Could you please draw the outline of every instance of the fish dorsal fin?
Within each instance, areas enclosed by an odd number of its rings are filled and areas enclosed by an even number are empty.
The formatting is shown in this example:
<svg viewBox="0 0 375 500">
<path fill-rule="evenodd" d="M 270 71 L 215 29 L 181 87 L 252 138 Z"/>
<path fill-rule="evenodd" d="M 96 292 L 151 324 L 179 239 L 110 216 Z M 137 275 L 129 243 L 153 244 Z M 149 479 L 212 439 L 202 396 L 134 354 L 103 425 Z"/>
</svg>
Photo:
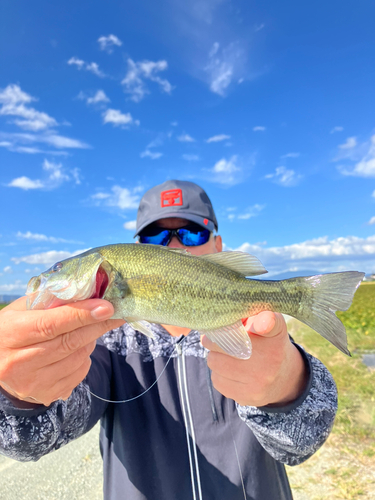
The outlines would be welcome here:
<svg viewBox="0 0 375 500">
<path fill-rule="evenodd" d="M 258 258 L 247 253 L 238 251 L 228 251 L 226 252 L 222 252 L 211 254 L 202 255 L 200 257 L 211 262 L 221 265 L 244 276 L 254 276 L 267 273 L 268 272 L 261 263 Z"/>
<path fill-rule="evenodd" d="M 178 253 L 186 255 L 193 255 L 185 248 L 171 248 L 167 246 L 157 245 L 147 244 L 147 247 L 154 246 L 158 247 L 159 249 L 163 251 L 170 252 Z"/>
<path fill-rule="evenodd" d="M 228 354 L 237 358 L 244 359 L 249 359 L 252 352 L 252 346 L 250 338 L 246 330 L 243 325 L 241 320 L 240 320 L 234 324 L 225 326 L 216 330 L 199 330 L 200 334 L 205 334 L 211 341 L 215 343 Z"/>
</svg>

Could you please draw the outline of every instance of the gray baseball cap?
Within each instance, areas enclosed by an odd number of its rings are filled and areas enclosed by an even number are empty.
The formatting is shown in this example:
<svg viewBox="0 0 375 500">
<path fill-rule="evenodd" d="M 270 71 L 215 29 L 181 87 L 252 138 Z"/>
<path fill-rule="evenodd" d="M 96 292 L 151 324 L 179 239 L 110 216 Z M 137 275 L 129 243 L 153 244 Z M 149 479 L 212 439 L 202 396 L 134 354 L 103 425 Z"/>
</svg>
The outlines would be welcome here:
<svg viewBox="0 0 375 500">
<path fill-rule="evenodd" d="M 183 218 L 196 223 L 208 229 L 212 232 L 219 229 L 216 217 L 210 199 L 204 190 L 196 184 L 188 181 L 169 180 L 161 184 L 156 186 L 147 191 L 142 198 L 138 209 L 136 231 L 134 238 L 148 225 L 160 219 L 172 217 Z"/>
</svg>

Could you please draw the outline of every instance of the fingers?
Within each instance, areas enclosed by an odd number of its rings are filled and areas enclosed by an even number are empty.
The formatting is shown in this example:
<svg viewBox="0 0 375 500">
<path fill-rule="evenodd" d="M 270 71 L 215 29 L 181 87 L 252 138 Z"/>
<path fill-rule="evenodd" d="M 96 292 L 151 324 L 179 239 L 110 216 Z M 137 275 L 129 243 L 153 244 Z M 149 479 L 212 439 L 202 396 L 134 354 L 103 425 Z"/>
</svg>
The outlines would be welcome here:
<svg viewBox="0 0 375 500">
<path fill-rule="evenodd" d="M 285 334 L 287 330 L 285 321 L 283 315 L 279 313 L 265 311 L 260 313 L 255 316 L 248 318 L 247 322 L 245 327 L 247 331 L 253 334 L 258 335 L 265 337 L 275 337 L 282 334 Z"/>
<path fill-rule="evenodd" d="M 19 309 L 4 311 L 1 318 L 2 324 L 2 335 L 1 342 L 12 348 L 22 347 L 53 339 L 65 333 L 73 331 L 108 319 L 115 313 L 112 304 L 107 301 L 99 299 L 90 299 L 52 309 L 40 311 L 26 311 L 22 314 Z M 24 303 L 21 298 L 15 308 L 23 307 Z M 117 320 L 117 327 L 125 321 Z"/>
<path fill-rule="evenodd" d="M 17 370 L 8 373 L 8 379 L 6 384 L 2 383 L 5 389 L 11 394 L 21 400 L 41 403 L 47 406 L 53 401 L 59 399 L 66 399 L 72 391 L 83 379 L 86 376 L 91 365 L 90 355 L 95 348 L 96 343 L 92 342 L 60 361 L 30 372 L 27 368 L 23 374 L 19 374 Z"/>
<path fill-rule="evenodd" d="M 263 391 L 254 384 L 250 382 L 246 384 L 236 381 L 236 382 L 221 376 L 222 375 L 212 372 L 212 382 L 216 390 L 226 397 L 235 401 L 240 405 L 249 406 L 262 406 L 268 403 L 266 399 L 265 399 Z"/>
<path fill-rule="evenodd" d="M 248 379 L 248 373 L 244 369 L 249 360 L 244 360 L 232 357 L 228 355 L 213 351 L 210 351 L 207 357 L 207 364 L 211 371 L 219 374 L 226 379 L 234 381 L 243 383 L 247 383 Z"/>
</svg>

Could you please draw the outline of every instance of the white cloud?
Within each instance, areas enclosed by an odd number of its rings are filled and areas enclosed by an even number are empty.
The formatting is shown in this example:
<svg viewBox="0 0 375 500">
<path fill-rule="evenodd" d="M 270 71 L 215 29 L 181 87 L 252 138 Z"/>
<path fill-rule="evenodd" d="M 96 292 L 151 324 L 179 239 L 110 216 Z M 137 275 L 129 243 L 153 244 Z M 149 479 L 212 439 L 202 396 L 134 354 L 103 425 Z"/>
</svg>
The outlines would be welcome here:
<svg viewBox="0 0 375 500">
<path fill-rule="evenodd" d="M 126 188 L 122 188 L 121 186 L 116 185 L 111 188 L 112 193 L 104 192 L 99 192 L 91 196 L 91 199 L 98 205 L 103 205 L 107 206 L 120 208 L 121 210 L 130 209 L 137 209 L 139 204 L 140 198 L 138 191 L 140 190 L 136 189 L 130 190 Z"/>
<path fill-rule="evenodd" d="M 207 143 L 218 142 L 232 138 L 231 137 L 231 136 L 223 134 L 221 134 L 219 135 L 213 136 L 206 140 Z"/>
<path fill-rule="evenodd" d="M 356 137 L 348 137 L 346 141 L 347 142 L 338 146 L 341 149 L 349 149 L 354 148 L 357 144 L 357 142 Z"/>
<path fill-rule="evenodd" d="M 87 104 L 94 104 L 110 102 L 110 99 L 108 98 L 103 90 L 98 90 L 94 96 L 92 97 L 87 98 Z"/>
<path fill-rule="evenodd" d="M 15 116 L 22 119 L 15 119 L 13 123 L 24 129 L 34 131 L 34 132 L 47 129 L 51 127 L 57 126 L 57 121 L 46 113 L 40 112 L 31 107 L 27 106 L 31 101 L 36 101 L 35 98 L 22 91 L 19 85 L 9 85 L 4 89 L 0 90 L 0 102 L 2 105 L 0 109 L 0 115 L 9 116 Z"/>
<path fill-rule="evenodd" d="M 156 147 L 162 146 L 164 142 L 164 135 L 162 134 L 158 134 L 160 135 L 153 140 L 147 145 L 146 149 L 148 149 Z"/>
<path fill-rule="evenodd" d="M 106 123 L 111 123 L 115 126 L 121 126 L 126 127 L 130 125 L 139 125 L 139 120 L 133 120 L 133 119 L 130 113 L 123 114 L 120 110 L 111 109 L 107 109 L 103 114 L 103 121 L 106 125 Z"/>
<path fill-rule="evenodd" d="M 354 168 L 350 168 L 342 166 L 339 166 L 338 169 L 343 175 L 350 176 L 354 176 L 366 178 L 371 178 L 375 177 L 375 135 L 373 135 L 370 140 L 370 143 L 366 143 L 355 148 L 356 144 L 350 148 L 351 153 L 349 154 L 357 155 L 361 154 L 361 159 L 354 166 Z M 349 155 L 348 157 L 349 159 L 354 158 Z M 351 139 L 355 138 L 348 138 L 347 143 Z"/>
<path fill-rule="evenodd" d="M 371 217 L 371 218 L 368 223 L 370 225 L 374 225 L 375 223 L 375 216 Z"/>
<path fill-rule="evenodd" d="M 205 68 L 206 73 L 208 74 L 209 80 L 210 90 L 215 93 L 221 96 L 225 96 L 226 92 L 232 81 L 237 81 L 241 80 L 241 75 L 243 71 L 245 55 L 244 51 L 238 42 L 229 44 L 226 48 L 221 48 L 219 42 L 215 42 L 208 54 L 208 62 Z"/>
<path fill-rule="evenodd" d="M 292 153 L 288 153 L 281 156 L 282 159 L 289 158 L 296 158 L 300 156 L 300 153 L 298 152 L 290 152 Z"/>
<path fill-rule="evenodd" d="M 100 49 L 103 50 L 107 51 L 108 53 L 112 53 L 113 51 L 113 47 L 116 46 L 122 46 L 122 43 L 120 39 L 116 36 L 112 34 L 111 34 L 107 36 L 101 36 L 98 40 L 99 46 L 100 44 Z"/>
<path fill-rule="evenodd" d="M 20 89 L 18 85 L 10 84 L 4 89 L 0 89 L 0 116 L 9 116 L 16 117 L 12 122 L 21 129 L 28 130 L 30 133 L 8 133 L 0 132 L 0 147 L 4 147 L 13 152 L 31 154 L 44 153 L 51 154 L 51 151 L 44 151 L 36 147 L 29 145 L 35 143 L 43 143 L 58 149 L 77 148 L 88 148 L 89 146 L 81 141 L 59 135 L 53 128 L 59 125 L 57 121 L 46 113 L 38 111 L 31 107 L 30 102 L 38 100 Z M 60 151 L 60 153 L 53 152 L 53 154 L 65 154 Z"/>
<path fill-rule="evenodd" d="M 90 63 L 87 63 L 84 61 L 75 57 L 71 57 L 67 63 L 69 65 L 73 65 L 77 67 L 77 69 L 81 70 L 83 69 L 87 71 L 91 72 L 97 76 L 101 77 L 105 77 L 106 76 L 99 68 L 98 64 L 94 62 Z"/>
<path fill-rule="evenodd" d="M 17 237 L 22 239 L 42 242 L 48 242 L 57 243 L 61 242 L 66 243 L 77 243 L 76 241 L 68 240 L 62 238 L 58 238 L 44 235 L 45 234 L 34 233 L 30 233 L 32 232 L 28 231 L 25 233 L 18 231 L 16 235 Z"/>
<path fill-rule="evenodd" d="M 300 180 L 302 176 L 298 174 L 293 170 L 287 170 L 285 166 L 281 166 L 276 168 L 275 173 L 265 175 L 265 179 L 271 179 L 275 182 L 285 187 L 289 187 L 297 185 Z"/>
<path fill-rule="evenodd" d="M 30 255 L 21 257 L 14 257 L 10 259 L 16 264 L 25 263 L 35 265 L 41 265 L 50 266 L 59 261 L 61 261 L 84 252 L 89 249 L 82 249 L 74 252 L 62 251 L 58 251 L 54 250 Z"/>
<path fill-rule="evenodd" d="M 343 131 L 345 129 L 341 126 L 336 126 L 332 128 L 330 132 L 330 134 L 333 134 L 334 133 Z"/>
<path fill-rule="evenodd" d="M 125 223 L 124 223 L 123 227 L 128 230 L 135 231 L 136 229 L 136 220 L 131 220 L 133 221 L 129 221 Z"/>
<path fill-rule="evenodd" d="M 371 236 L 367 238 L 362 238 L 354 236 L 341 237 L 331 240 L 326 236 L 289 245 L 278 247 L 265 247 L 264 245 L 244 243 L 237 250 L 244 251 L 257 256 L 270 272 L 271 276 L 276 273 L 288 271 L 292 268 L 296 270 L 315 270 L 319 272 L 330 272 L 346 270 L 356 270 L 363 271 L 367 268 L 368 272 L 372 271 L 375 261 L 375 236 Z"/>
<path fill-rule="evenodd" d="M 86 70 L 91 72 L 97 76 L 102 77 L 106 76 L 105 75 L 99 68 L 98 64 L 94 62 L 91 63 L 86 65 Z"/>
<path fill-rule="evenodd" d="M 238 219 L 243 220 L 247 220 L 253 217 L 256 217 L 265 207 L 265 205 L 263 205 L 255 204 L 247 209 L 242 213 L 238 214 Z"/>
<path fill-rule="evenodd" d="M 82 69 L 85 66 L 85 62 L 84 61 L 79 59 L 75 57 L 72 57 L 66 64 L 73 65 L 77 66 L 78 69 Z"/>
<path fill-rule="evenodd" d="M 5 268 L 4 266 L 3 272 L 7 274 L 11 274 L 13 271 L 11 267 L 12 266 L 6 266 Z"/>
<path fill-rule="evenodd" d="M 6 284 L 0 285 L 0 292 L 2 293 L 17 292 L 22 293 L 26 292 L 27 284 L 23 283 L 19 280 L 16 280 L 15 283 L 11 284 Z"/>
<path fill-rule="evenodd" d="M 195 139 L 188 134 L 185 133 L 176 138 L 178 141 L 183 142 L 195 142 Z"/>
<path fill-rule="evenodd" d="M 231 221 L 238 219 L 236 220 L 247 220 L 253 217 L 254 217 L 258 216 L 261 211 L 265 208 L 265 205 L 262 205 L 256 204 L 254 205 L 247 208 L 247 209 L 240 213 L 237 212 L 237 208 L 235 207 L 231 207 L 227 208 L 226 213 L 227 211 L 226 218 Z"/>
<path fill-rule="evenodd" d="M 25 146 L 20 146 L 20 144 L 41 143 L 47 144 L 58 149 L 86 149 L 91 147 L 89 145 L 81 141 L 50 132 L 39 134 L 15 133 L 4 133 L 0 132 L 0 139 L 4 138 L 8 140 L 0 142 L 0 146 L 3 146 L 12 151 L 34 153 L 38 152 L 64 155 L 64 152 L 47 151 L 43 151 L 33 147 Z"/>
<path fill-rule="evenodd" d="M 43 169 L 47 174 L 42 180 L 38 179 L 33 180 L 25 176 L 14 179 L 6 186 L 11 187 L 16 187 L 24 190 L 37 189 L 46 189 L 48 190 L 57 188 L 64 182 L 74 179 L 76 184 L 80 184 L 80 178 L 79 171 L 77 168 L 70 171 L 69 173 L 65 171 L 61 163 L 55 163 L 45 159 L 43 163 Z"/>
<path fill-rule="evenodd" d="M 146 85 L 144 80 L 149 80 L 158 84 L 161 90 L 166 93 L 170 94 L 174 87 L 170 84 L 168 80 L 160 78 L 157 74 L 162 71 L 166 70 L 168 66 L 167 61 L 163 60 L 154 62 L 145 60 L 146 61 L 136 62 L 129 58 L 128 61 L 128 71 L 121 83 L 123 84 L 125 92 L 129 94 L 134 102 L 140 102 L 145 96 L 145 95 L 150 93 Z"/>
<path fill-rule="evenodd" d="M 23 177 L 16 178 L 10 182 L 7 186 L 10 187 L 16 187 L 25 190 L 36 189 L 40 189 L 44 188 L 44 184 L 39 180 L 32 180 L 25 176 L 21 176 Z"/>
<path fill-rule="evenodd" d="M 242 169 L 237 165 L 238 159 L 237 155 L 233 155 L 229 160 L 223 158 L 217 162 L 214 166 L 210 171 L 213 175 L 210 181 L 226 185 L 235 185 L 241 181 Z"/>
<path fill-rule="evenodd" d="M 158 159 L 162 156 L 163 156 L 163 153 L 159 152 L 153 152 L 146 149 L 146 150 L 141 153 L 140 152 L 140 157 L 143 158 L 148 157 L 153 160 Z"/>
<path fill-rule="evenodd" d="M 254 29 L 255 29 L 255 32 L 257 32 L 261 30 L 265 27 L 265 24 L 263 23 L 259 24 L 261 25 L 256 25 Z"/>
<path fill-rule="evenodd" d="M 67 149 L 86 149 L 91 147 L 83 142 L 82 141 L 63 136 L 56 134 L 49 134 L 42 136 L 34 136 L 33 140 L 46 143 L 57 148 Z M 24 136 L 25 138 L 25 133 Z"/>
<path fill-rule="evenodd" d="M 42 271 L 41 268 L 36 267 L 32 269 L 26 269 L 23 271 L 27 274 L 34 273 L 34 275 L 38 274 Z"/>
<path fill-rule="evenodd" d="M 255 126 L 254 128 L 253 126 L 253 131 L 265 131 L 266 129 L 266 127 L 264 126 Z"/>
<path fill-rule="evenodd" d="M 200 159 L 199 155 L 193 154 L 183 154 L 181 158 L 187 161 L 199 161 Z"/>
</svg>

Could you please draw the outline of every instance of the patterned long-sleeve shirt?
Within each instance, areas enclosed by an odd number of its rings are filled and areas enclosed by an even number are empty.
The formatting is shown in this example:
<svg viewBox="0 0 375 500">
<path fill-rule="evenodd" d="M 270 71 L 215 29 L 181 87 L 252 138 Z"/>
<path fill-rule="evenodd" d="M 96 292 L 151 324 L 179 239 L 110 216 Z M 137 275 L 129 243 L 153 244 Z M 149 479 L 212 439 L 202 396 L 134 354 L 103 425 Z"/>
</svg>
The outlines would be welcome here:
<svg viewBox="0 0 375 500">
<path fill-rule="evenodd" d="M 213 388 L 206 360 L 207 351 L 200 345 L 198 332 L 191 332 L 188 337 L 174 338 L 159 325 L 152 325 L 156 339 L 151 339 L 135 331 L 128 324 L 109 332 L 100 339 L 92 356 L 92 365 L 87 377 L 73 392 L 67 401 L 56 401 L 49 407 L 32 405 L 28 408 L 19 408 L 16 402 L 0 393 L 0 452 L 14 459 L 22 461 L 34 460 L 64 445 L 88 431 L 101 419 L 100 445 L 104 463 L 104 497 L 113 500 L 125 498 L 130 500 L 161 499 L 166 500 L 217 499 L 291 500 L 292 496 L 283 464 L 296 465 L 307 459 L 324 443 L 331 429 L 337 407 L 337 393 L 333 379 L 322 363 L 298 347 L 305 361 L 309 376 L 304 393 L 294 403 L 278 408 L 241 406 L 223 396 Z M 114 401 L 132 400 L 124 403 L 108 403 L 96 397 Z"/>
</svg>

